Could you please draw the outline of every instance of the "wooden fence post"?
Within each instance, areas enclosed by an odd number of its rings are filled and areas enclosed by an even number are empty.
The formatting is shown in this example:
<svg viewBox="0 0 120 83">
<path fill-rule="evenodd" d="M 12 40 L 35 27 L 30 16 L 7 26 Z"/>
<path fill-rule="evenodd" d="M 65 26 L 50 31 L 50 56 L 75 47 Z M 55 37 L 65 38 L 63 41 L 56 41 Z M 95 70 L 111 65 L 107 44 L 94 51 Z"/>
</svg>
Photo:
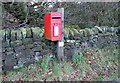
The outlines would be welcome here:
<svg viewBox="0 0 120 83">
<path fill-rule="evenodd" d="M 57 11 L 62 13 L 62 36 L 61 40 L 58 41 L 57 51 L 57 55 L 59 60 L 59 62 L 63 61 L 64 57 L 64 8 L 58 8 L 58 10 Z"/>
</svg>

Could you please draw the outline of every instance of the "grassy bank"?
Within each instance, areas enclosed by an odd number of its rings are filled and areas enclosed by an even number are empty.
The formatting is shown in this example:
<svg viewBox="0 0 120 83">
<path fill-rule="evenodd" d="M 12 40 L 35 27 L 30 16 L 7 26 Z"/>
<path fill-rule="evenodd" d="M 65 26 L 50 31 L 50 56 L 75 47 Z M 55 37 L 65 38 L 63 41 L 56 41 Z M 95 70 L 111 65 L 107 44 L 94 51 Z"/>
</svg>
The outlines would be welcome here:
<svg viewBox="0 0 120 83">
<path fill-rule="evenodd" d="M 52 59 L 49 55 L 45 55 L 41 62 L 38 62 L 34 64 L 31 64 L 30 66 L 18 69 L 5 72 L 1 73 L 2 80 L 5 81 L 22 81 L 20 80 L 27 81 L 77 81 L 112 81 L 117 79 L 118 77 L 118 57 L 120 56 L 118 50 L 119 50 L 119 46 L 109 46 L 101 49 L 97 48 L 93 48 L 84 50 L 83 52 L 79 53 L 76 52 L 73 56 L 72 59 L 65 59 L 62 63 L 58 63 L 57 59 L 53 57 Z"/>
</svg>

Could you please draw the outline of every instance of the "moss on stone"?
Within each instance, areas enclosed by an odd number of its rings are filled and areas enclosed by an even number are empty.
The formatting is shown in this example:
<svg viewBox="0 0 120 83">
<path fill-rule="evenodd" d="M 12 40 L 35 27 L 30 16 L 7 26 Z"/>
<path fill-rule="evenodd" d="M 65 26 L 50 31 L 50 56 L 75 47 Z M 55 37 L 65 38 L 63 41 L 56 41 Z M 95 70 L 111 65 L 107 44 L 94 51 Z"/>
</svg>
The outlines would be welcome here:
<svg viewBox="0 0 120 83">
<path fill-rule="evenodd" d="M 26 37 L 29 38 L 32 36 L 31 28 L 26 28 Z"/>
<path fill-rule="evenodd" d="M 0 30 L 0 37 L 2 38 L 0 38 L 2 41 L 3 42 L 7 41 L 5 39 L 5 29 L 1 29 L 3 30 Z"/>
<path fill-rule="evenodd" d="M 11 40 L 14 41 L 16 40 L 17 35 L 16 34 L 16 30 L 11 30 Z"/>
<path fill-rule="evenodd" d="M 22 33 L 23 38 L 26 38 L 26 32 L 27 34 L 26 29 L 27 28 L 22 28 L 24 27 L 20 28 L 20 29 Z"/>
<path fill-rule="evenodd" d="M 33 28 L 32 26 L 31 30 L 32 28 L 33 38 L 40 38 L 40 33 L 42 33 L 40 28 L 38 27 Z"/>
<path fill-rule="evenodd" d="M 6 41 L 10 42 L 8 41 L 10 41 L 10 37 L 11 31 L 10 29 L 6 29 L 5 34 L 6 32 Z"/>
<path fill-rule="evenodd" d="M 17 40 L 21 40 L 22 38 L 22 34 L 21 30 L 16 30 L 17 38 Z"/>
<path fill-rule="evenodd" d="M 18 40 L 14 41 L 11 41 L 11 47 L 17 47 L 22 45 L 22 41 Z"/>
<path fill-rule="evenodd" d="M 25 45 L 26 50 L 27 49 L 30 49 L 34 47 L 34 45 L 32 44 L 29 44 Z"/>
</svg>

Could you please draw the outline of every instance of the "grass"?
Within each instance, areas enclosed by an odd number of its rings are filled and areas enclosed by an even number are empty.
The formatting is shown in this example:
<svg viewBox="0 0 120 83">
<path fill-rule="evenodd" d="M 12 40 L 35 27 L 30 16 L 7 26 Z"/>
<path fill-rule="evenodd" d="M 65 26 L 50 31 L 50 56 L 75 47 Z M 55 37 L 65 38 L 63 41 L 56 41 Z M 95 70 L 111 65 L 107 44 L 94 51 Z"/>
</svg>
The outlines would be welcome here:
<svg viewBox="0 0 120 83">
<path fill-rule="evenodd" d="M 116 46 L 108 46 L 101 49 L 97 48 L 86 49 L 86 50 L 81 53 L 77 53 L 77 52 L 73 55 L 72 59 L 67 59 L 60 63 L 59 64 L 56 58 L 53 58 L 48 55 L 45 55 L 41 62 L 39 62 L 32 64 L 27 67 L 25 67 L 18 69 L 5 72 L 6 74 L 5 76 L 3 72 L 1 75 L 4 78 L 1 80 L 6 81 L 21 81 L 19 80 L 28 81 L 77 81 L 112 81 L 117 79 L 118 77 L 118 57 L 120 56 L 118 52 L 119 45 Z"/>
</svg>

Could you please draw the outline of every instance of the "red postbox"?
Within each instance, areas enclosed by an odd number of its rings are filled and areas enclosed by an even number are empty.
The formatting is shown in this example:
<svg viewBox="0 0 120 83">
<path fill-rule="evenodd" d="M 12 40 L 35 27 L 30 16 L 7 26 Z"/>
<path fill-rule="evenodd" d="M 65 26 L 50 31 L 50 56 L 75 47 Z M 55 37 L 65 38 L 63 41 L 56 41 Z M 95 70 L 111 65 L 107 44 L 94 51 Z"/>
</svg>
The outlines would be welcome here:
<svg viewBox="0 0 120 83">
<path fill-rule="evenodd" d="M 53 41 L 61 40 L 61 36 L 62 32 L 61 33 L 62 28 L 62 24 L 61 21 L 62 23 L 61 17 L 62 19 L 61 15 L 62 16 L 60 12 L 49 12 L 51 13 L 46 13 L 44 17 L 44 36 L 45 38 L 50 40 Z"/>
</svg>

